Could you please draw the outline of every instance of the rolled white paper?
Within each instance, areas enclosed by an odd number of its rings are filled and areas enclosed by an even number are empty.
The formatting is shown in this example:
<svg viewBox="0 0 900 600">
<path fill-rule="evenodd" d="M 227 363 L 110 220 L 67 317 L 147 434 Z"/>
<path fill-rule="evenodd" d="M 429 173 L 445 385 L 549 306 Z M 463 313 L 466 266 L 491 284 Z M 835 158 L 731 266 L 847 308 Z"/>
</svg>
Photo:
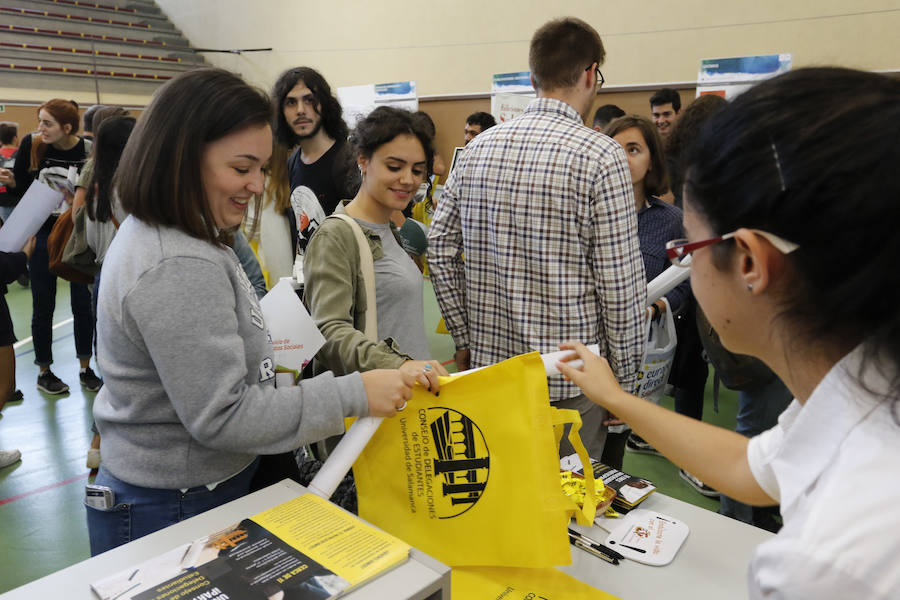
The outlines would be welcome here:
<svg viewBox="0 0 900 600">
<path fill-rule="evenodd" d="M 668 268 L 650 282 L 647 287 L 647 303 L 649 305 L 661 298 L 684 281 L 690 276 L 691 269 L 673 265 Z M 691 257 L 687 257 L 682 264 L 690 266 Z"/>
<path fill-rule="evenodd" d="M 356 459 L 361 453 L 382 422 L 383 417 L 364 417 L 356 420 L 324 463 L 319 471 L 307 487 L 309 491 L 325 499 L 329 499 L 344 476 L 348 473 Z"/>
</svg>

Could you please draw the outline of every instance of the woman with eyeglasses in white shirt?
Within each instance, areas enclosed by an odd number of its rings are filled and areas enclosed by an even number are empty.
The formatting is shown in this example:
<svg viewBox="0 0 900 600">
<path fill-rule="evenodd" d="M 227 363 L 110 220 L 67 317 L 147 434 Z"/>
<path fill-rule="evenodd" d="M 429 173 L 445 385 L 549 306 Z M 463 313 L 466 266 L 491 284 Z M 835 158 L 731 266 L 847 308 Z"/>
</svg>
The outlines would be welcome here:
<svg viewBox="0 0 900 600">
<path fill-rule="evenodd" d="M 841 68 L 800 69 L 763 82 L 739 97 L 710 120 L 695 146 L 686 179 L 684 221 L 687 239 L 669 242 L 668 255 L 675 264 L 691 253 L 691 283 L 696 298 L 728 350 L 758 357 L 777 373 L 796 397 L 773 428 L 751 439 L 676 414 L 624 393 L 605 362 L 575 343 L 562 345 L 586 360 L 583 372 L 561 364 L 564 374 L 581 387 L 590 398 L 629 423 L 646 440 L 681 467 L 731 497 L 752 505 L 781 504 L 784 526 L 777 536 L 759 546 L 748 569 L 750 598 L 851 598 L 884 599 L 900 597 L 900 536 L 890 533 L 900 520 L 900 317 L 895 305 L 899 293 L 900 219 L 900 128 L 900 79 Z"/>
</svg>

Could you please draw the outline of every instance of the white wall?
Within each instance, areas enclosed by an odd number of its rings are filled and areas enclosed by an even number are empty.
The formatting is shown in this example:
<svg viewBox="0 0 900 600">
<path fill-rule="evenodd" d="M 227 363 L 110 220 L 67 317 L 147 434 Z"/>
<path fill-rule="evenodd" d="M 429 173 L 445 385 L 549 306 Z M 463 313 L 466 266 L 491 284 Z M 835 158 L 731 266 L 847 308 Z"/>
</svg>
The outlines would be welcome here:
<svg viewBox="0 0 900 600">
<path fill-rule="evenodd" d="M 333 86 L 416 79 L 420 95 L 488 92 L 492 73 L 527 69 L 528 42 L 533 31 L 549 18 L 571 14 L 587 20 L 600 32 L 608 53 L 604 74 L 610 85 L 694 81 L 701 58 L 788 52 L 794 55 L 794 65 L 837 64 L 875 70 L 900 70 L 900 0 L 754 0 L 643 0 L 627 2 L 604 0 L 562 0 L 554 3 L 517 0 L 436 2 L 331 0 L 327 2 L 304 0 L 156 0 L 194 46 L 226 49 L 272 47 L 272 52 L 237 55 L 209 54 L 212 63 L 237 71 L 261 87 L 269 88 L 283 69 L 304 64 L 319 69 Z"/>
<path fill-rule="evenodd" d="M 493 0 L 459 0 L 442 2 L 334 0 L 156 0 L 194 46 L 224 49 L 272 47 L 272 52 L 239 55 L 206 54 L 211 63 L 242 73 L 248 80 L 268 90 L 283 69 L 306 64 L 320 70 L 334 87 L 416 79 L 420 96 L 488 92 L 492 73 L 526 70 L 528 44 L 533 31 L 550 18 L 572 14 L 586 20 L 598 29 L 608 52 L 603 71 L 609 86 L 695 81 L 700 59 L 743 55 L 791 52 L 796 65 L 836 64 L 874 70 L 900 70 L 900 0 L 639 0 L 626 2 L 609 0 Z M 94 101 L 93 89 L 58 89 L 60 79 L 47 80 L 40 89 L 24 89 L 9 73 L 0 75 L 0 98 L 7 102 L 39 103 L 50 97 L 73 98 L 88 105 Z M 149 94 L 103 94 L 103 102 L 139 106 L 149 103 Z"/>
</svg>

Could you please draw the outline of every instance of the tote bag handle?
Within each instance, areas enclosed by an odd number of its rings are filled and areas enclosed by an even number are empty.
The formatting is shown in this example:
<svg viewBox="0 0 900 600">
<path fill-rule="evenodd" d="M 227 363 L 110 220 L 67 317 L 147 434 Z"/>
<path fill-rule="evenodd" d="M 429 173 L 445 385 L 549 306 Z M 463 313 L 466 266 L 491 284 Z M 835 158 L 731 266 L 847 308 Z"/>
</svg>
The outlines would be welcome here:
<svg viewBox="0 0 900 600">
<path fill-rule="evenodd" d="M 566 423 L 571 425 L 568 436 L 569 441 L 575 450 L 581 462 L 585 481 L 585 495 L 583 506 L 579 507 L 570 499 L 569 511 L 575 515 L 577 523 L 584 526 L 592 526 L 595 518 L 598 501 L 596 493 L 594 473 L 590 459 L 579 433 L 582 423 L 581 416 L 577 410 L 569 409 L 561 409 L 552 407 L 552 422 L 556 439 L 556 445 L 558 449 Z"/>
</svg>

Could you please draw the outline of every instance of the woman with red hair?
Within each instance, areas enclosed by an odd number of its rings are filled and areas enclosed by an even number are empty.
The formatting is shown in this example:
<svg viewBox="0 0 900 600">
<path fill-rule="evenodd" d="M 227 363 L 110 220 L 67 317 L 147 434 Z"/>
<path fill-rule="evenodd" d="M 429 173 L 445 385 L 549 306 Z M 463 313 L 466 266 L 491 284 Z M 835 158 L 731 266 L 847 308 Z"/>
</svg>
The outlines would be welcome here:
<svg viewBox="0 0 900 600">
<path fill-rule="evenodd" d="M 12 195 L 21 198 L 35 180 L 54 186 L 65 180 L 70 167 L 81 169 L 89 153 L 89 144 L 77 135 L 80 121 L 77 102 L 60 99 L 51 99 L 38 108 L 38 130 L 22 138 L 14 168 L 0 170 L 0 181 Z M 70 388 L 49 370 L 52 363 L 52 322 L 55 306 L 57 277 L 49 271 L 47 239 L 52 228 L 65 206 L 61 203 L 56 212 L 50 216 L 37 233 L 35 250 L 29 260 L 33 304 L 32 327 L 35 362 L 40 368 L 37 384 L 38 389 L 49 394 L 63 394 Z M 90 293 L 86 285 L 71 283 L 70 289 L 76 351 L 81 365 L 80 382 L 89 391 L 97 391 L 102 383 L 89 366 L 92 350 L 93 326 Z M 66 192 L 66 201 L 71 203 L 71 196 Z"/>
</svg>

